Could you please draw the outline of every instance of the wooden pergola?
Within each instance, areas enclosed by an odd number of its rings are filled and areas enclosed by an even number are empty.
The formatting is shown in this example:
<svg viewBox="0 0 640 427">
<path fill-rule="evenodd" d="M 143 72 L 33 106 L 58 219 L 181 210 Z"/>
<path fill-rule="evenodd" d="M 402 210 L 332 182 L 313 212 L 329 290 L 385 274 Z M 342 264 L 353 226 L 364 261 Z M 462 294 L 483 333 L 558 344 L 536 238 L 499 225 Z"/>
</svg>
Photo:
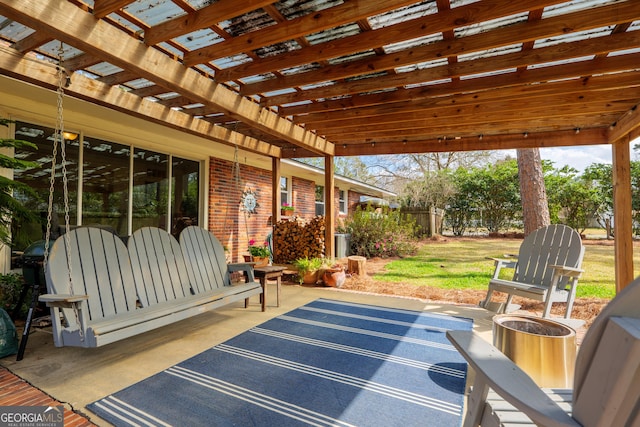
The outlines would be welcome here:
<svg viewBox="0 0 640 427">
<path fill-rule="evenodd" d="M 63 42 L 63 67 L 70 73 L 66 94 L 211 140 L 272 158 L 274 189 L 278 184 L 281 158 L 324 156 L 328 222 L 333 223 L 333 157 L 342 156 L 611 144 L 614 168 L 616 283 L 619 291 L 634 278 L 633 257 L 629 142 L 640 134 L 640 13 L 638 0 L 479 0 L 298 0 L 217 0 L 0 0 L 0 74 L 54 90 L 59 46 Z M 327 226 L 327 243 L 331 251 L 334 230 Z M 279 192 L 273 191 L 274 211 L 279 205 Z"/>
</svg>

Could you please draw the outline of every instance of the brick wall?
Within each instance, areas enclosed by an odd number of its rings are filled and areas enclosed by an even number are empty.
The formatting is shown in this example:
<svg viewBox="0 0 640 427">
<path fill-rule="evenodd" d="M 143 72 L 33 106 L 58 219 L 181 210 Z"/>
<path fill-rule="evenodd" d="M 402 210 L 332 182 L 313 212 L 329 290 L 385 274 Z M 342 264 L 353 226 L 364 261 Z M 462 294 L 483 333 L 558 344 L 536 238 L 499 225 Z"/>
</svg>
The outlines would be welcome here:
<svg viewBox="0 0 640 427">
<path fill-rule="evenodd" d="M 236 182 L 233 175 L 233 163 L 231 162 L 210 157 L 209 217 L 209 228 L 224 245 L 232 251 L 233 261 L 242 261 L 242 254 L 247 252 L 249 239 L 255 239 L 257 244 L 261 244 L 271 230 L 271 214 L 272 210 L 271 201 L 271 171 L 240 164 L 240 183 Z M 240 201 L 244 192 L 249 190 L 254 193 L 259 205 L 256 209 L 256 213 L 250 215 L 244 212 Z"/>
<path fill-rule="evenodd" d="M 294 176 L 292 179 L 292 191 L 293 195 L 292 199 L 295 210 L 295 215 L 307 219 L 311 218 L 315 216 L 315 182 Z"/>
<path fill-rule="evenodd" d="M 360 197 L 364 195 L 364 194 L 352 191 L 348 191 L 348 213 L 350 214 L 354 212 L 360 201 Z"/>
<path fill-rule="evenodd" d="M 271 171 L 240 164 L 240 180 L 238 184 L 234 178 L 233 162 L 214 158 L 210 158 L 209 217 L 209 228 L 231 252 L 233 261 L 242 261 L 242 253 L 247 253 L 248 240 L 252 239 L 256 240 L 257 244 L 261 244 L 272 229 L 271 182 Z M 315 217 L 315 182 L 295 176 L 291 180 L 292 203 L 295 209 L 294 214 L 304 219 L 310 219 Z M 259 205 L 255 214 L 248 215 L 243 210 L 240 202 L 243 192 L 248 190 L 254 191 Z M 361 193 L 345 190 L 347 194 L 348 213 L 354 212 L 360 200 Z M 336 224 L 340 224 L 346 216 L 339 214 L 339 190 L 336 186 L 334 204 Z"/>
</svg>

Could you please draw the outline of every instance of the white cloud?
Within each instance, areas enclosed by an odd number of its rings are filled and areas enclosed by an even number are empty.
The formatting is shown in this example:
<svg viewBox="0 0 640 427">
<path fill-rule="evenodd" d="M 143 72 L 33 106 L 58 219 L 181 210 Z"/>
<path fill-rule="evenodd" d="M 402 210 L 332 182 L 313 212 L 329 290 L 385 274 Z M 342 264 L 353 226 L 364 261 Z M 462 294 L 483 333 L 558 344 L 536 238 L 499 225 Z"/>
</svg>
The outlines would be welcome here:
<svg viewBox="0 0 640 427">
<path fill-rule="evenodd" d="M 560 147 L 540 148 L 541 159 L 553 161 L 555 169 L 560 169 L 566 165 L 570 166 L 582 173 L 584 169 L 594 163 L 612 164 L 612 149 L 611 145 L 600 145 L 568 147 Z M 633 150 L 633 146 L 640 143 L 640 137 L 630 143 L 631 157 L 632 161 L 638 158 Z M 515 159 L 515 150 L 512 155 Z"/>
<path fill-rule="evenodd" d="M 567 165 L 576 169 L 582 173 L 586 167 L 594 163 L 612 164 L 612 150 L 610 145 L 595 145 L 594 146 L 564 147 L 540 148 L 541 159 L 553 161 L 555 169 L 559 169 Z"/>
</svg>

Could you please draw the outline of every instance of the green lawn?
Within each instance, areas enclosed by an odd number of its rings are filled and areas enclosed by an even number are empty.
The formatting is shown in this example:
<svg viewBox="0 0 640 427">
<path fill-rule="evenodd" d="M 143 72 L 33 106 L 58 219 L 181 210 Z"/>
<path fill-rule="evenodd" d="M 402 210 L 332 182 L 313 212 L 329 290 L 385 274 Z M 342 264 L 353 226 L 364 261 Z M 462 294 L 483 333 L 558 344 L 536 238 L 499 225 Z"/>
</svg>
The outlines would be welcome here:
<svg viewBox="0 0 640 427">
<path fill-rule="evenodd" d="M 521 241 L 514 239 L 467 239 L 447 238 L 447 242 L 438 242 L 426 241 L 415 256 L 393 261 L 386 265 L 386 272 L 375 275 L 376 280 L 394 283 L 408 283 L 450 289 L 474 289 L 485 290 L 488 282 L 493 273 L 493 262 L 486 257 L 504 258 L 504 254 L 517 254 Z M 615 295 L 614 252 L 613 246 L 587 244 L 582 268 L 586 271 L 578 283 L 577 297 L 611 298 Z"/>
</svg>

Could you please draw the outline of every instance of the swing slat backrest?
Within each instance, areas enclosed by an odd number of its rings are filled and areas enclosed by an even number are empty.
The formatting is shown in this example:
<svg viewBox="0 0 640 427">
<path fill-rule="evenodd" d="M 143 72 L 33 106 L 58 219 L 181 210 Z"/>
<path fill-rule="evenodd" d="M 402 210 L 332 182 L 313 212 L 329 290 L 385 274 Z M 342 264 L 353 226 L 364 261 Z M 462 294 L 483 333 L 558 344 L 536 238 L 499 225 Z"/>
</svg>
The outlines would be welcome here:
<svg viewBox="0 0 640 427">
<path fill-rule="evenodd" d="M 135 309 L 137 299 L 131 266 L 126 247 L 120 238 L 112 233 L 98 228 L 80 227 L 58 238 L 52 246 L 47 263 L 47 286 L 49 294 L 88 295 L 88 318 L 93 321 L 118 315 Z M 69 238 L 69 252 L 65 241 Z M 72 268 L 69 275 L 69 264 Z"/>
<path fill-rule="evenodd" d="M 198 226 L 191 226 L 184 229 L 180 235 L 180 245 L 183 251 L 187 267 L 190 280 L 196 294 L 231 285 L 230 277 L 224 252 L 224 248 L 218 239 L 210 232 Z"/>
<path fill-rule="evenodd" d="M 139 298 L 142 307 L 183 298 L 191 294 L 189 281 L 181 248 L 177 240 L 163 229 L 152 227 L 144 227 L 134 232 L 127 242 L 132 265 L 134 277 Z"/>
</svg>

